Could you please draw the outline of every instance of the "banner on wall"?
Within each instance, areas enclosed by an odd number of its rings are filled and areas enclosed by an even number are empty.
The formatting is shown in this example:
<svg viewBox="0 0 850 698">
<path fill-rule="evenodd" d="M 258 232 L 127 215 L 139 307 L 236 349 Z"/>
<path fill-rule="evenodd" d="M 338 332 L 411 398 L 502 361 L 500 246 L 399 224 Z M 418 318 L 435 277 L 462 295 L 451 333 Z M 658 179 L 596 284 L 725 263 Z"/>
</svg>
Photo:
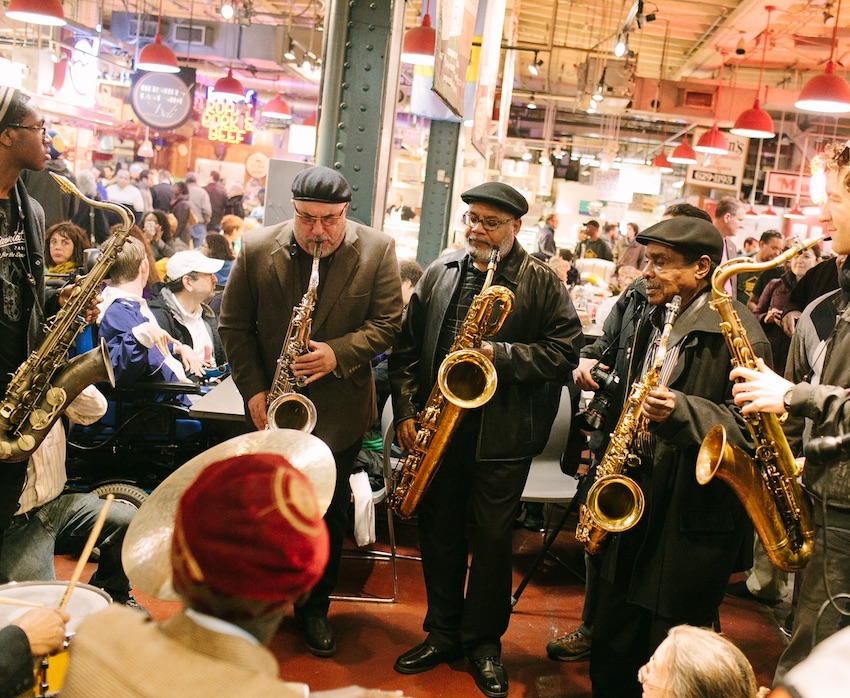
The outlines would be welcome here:
<svg viewBox="0 0 850 698">
<path fill-rule="evenodd" d="M 479 16 L 483 16 L 482 28 L 477 33 L 483 37 L 479 61 L 478 80 L 474 99 L 473 122 L 471 140 L 473 147 L 486 159 L 488 155 L 489 138 L 492 126 L 493 108 L 496 92 L 501 52 L 502 25 L 504 21 L 506 0 L 481 0 L 479 7 Z"/>
<path fill-rule="evenodd" d="M 455 115 L 464 118 L 464 96 L 471 53 L 476 19 L 478 11 L 478 0 L 440 0 L 437 10 L 437 40 L 432 89 Z"/>
</svg>

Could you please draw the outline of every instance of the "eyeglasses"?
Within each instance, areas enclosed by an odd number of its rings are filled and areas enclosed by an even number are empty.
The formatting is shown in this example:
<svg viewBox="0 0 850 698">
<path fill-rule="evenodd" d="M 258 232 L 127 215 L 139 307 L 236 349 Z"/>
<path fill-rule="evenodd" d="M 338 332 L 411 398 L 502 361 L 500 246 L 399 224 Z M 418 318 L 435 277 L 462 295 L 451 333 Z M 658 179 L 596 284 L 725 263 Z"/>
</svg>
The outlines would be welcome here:
<svg viewBox="0 0 850 698">
<path fill-rule="evenodd" d="M 43 121 L 39 124 L 30 125 L 18 124 L 8 124 L 5 128 L 15 128 L 38 131 L 42 131 L 40 132 L 43 139 L 47 134 L 47 127 Z"/>
<path fill-rule="evenodd" d="M 337 215 L 330 215 L 319 217 L 314 216 L 300 212 L 295 207 L 295 215 L 305 224 L 311 227 L 318 222 L 324 227 L 327 228 L 331 227 L 340 221 L 345 215 L 348 205 L 347 203 L 341 213 Z"/>
<path fill-rule="evenodd" d="M 512 218 L 501 220 L 490 218 L 481 219 L 474 215 L 467 212 L 461 218 L 463 224 L 473 230 L 480 224 L 485 232 L 492 232 L 502 225 L 516 219 Z"/>
</svg>

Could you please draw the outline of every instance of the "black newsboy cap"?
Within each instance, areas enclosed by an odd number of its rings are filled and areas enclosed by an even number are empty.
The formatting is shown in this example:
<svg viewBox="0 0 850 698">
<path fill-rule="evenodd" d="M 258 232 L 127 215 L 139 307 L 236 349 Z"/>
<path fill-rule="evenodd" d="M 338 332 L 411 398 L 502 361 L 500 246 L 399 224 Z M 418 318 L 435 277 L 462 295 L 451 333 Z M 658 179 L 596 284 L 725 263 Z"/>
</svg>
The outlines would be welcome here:
<svg viewBox="0 0 850 698">
<path fill-rule="evenodd" d="M 528 212 L 528 203 L 521 193 L 509 185 L 498 182 L 486 182 L 461 193 L 461 198 L 465 203 L 482 202 L 492 205 L 511 214 L 516 218 L 520 218 Z"/>
<path fill-rule="evenodd" d="M 708 255 L 714 263 L 719 264 L 721 260 L 723 245 L 723 240 L 717 228 L 711 223 L 699 218 L 680 216 L 662 221 L 640 232 L 636 237 L 637 241 L 644 244 L 654 242 L 666 245 L 675 248 L 685 248 L 696 253 Z"/>
<path fill-rule="evenodd" d="M 303 201 L 311 201 L 336 204 L 350 202 L 352 198 L 350 186 L 344 177 L 336 171 L 330 168 L 322 166 L 315 166 L 302 171 L 294 178 L 291 188 L 293 199 Z"/>
</svg>

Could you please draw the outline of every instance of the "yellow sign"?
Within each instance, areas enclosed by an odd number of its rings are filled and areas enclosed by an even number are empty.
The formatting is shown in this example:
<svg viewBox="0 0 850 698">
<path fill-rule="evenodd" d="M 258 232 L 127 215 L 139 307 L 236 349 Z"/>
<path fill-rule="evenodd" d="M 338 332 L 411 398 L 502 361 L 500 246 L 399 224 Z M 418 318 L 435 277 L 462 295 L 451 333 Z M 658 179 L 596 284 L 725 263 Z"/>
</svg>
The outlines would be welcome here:
<svg viewBox="0 0 850 698">
<path fill-rule="evenodd" d="M 248 134 L 252 134 L 254 130 L 254 120 L 251 114 L 241 111 L 237 103 L 224 101 L 207 101 L 206 106 L 202 115 L 201 126 L 208 128 L 208 137 L 210 141 L 232 144 L 238 144 L 244 142 Z"/>
</svg>

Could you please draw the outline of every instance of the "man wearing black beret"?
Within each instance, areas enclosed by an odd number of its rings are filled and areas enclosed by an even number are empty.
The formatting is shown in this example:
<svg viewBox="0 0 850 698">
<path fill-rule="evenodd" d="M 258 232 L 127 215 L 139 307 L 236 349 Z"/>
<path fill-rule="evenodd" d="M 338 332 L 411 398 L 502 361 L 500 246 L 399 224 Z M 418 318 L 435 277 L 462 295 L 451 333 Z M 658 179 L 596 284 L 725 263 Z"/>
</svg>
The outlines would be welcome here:
<svg viewBox="0 0 850 698">
<path fill-rule="evenodd" d="M 230 274 L 223 297 L 219 329 L 234 380 L 247 406 L 250 426 L 259 430 L 267 428 L 267 399 L 284 345 L 290 343 L 287 333 L 291 312 L 300 305 L 308 288 L 315 254 L 319 259 L 319 278 L 308 351 L 298 356 L 293 363 L 291 381 L 303 379 L 304 387 L 277 385 L 286 392 L 300 391 L 314 404 L 318 415 L 314 433 L 333 450 L 337 471 L 336 492 L 324 518 L 330 535 L 330 558 L 324 575 L 313 589 L 307 602 L 295 609 L 308 651 L 323 658 L 335 654 L 336 642 L 328 619 L 329 597 L 336 584 L 350 500 L 349 477 L 364 434 L 378 416 L 370 360 L 386 351 L 393 343 L 400 328 L 402 309 L 401 283 L 393 239 L 379 231 L 345 219 L 353 193 L 343 175 L 327 167 L 311 167 L 300 172 L 292 182 L 293 219 L 272 227 L 251 231 L 242 238 L 242 249 Z"/>
<path fill-rule="evenodd" d="M 512 526 L 532 458 L 542 452 L 559 404 L 561 388 L 577 364 L 581 337 L 580 323 L 563 284 L 547 266 L 530 257 L 515 239 L 529 205 L 519 192 L 506 184 L 488 182 L 460 194 L 469 207 L 463 218 L 466 248 L 443 256 L 428 266 L 409 302 L 401 336 L 388 361 L 397 438 L 403 448 L 411 450 L 417 437 L 417 418 L 434 386 L 438 369 L 464 324 L 468 309 L 482 289 L 492 248 L 498 249 L 499 258 L 493 284 L 507 287 L 515 296 L 514 306 L 496 335 L 484 339 L 477 349 L 493 364 L 498 382 L 494 396 L 482 407 L 465 412 L 446 449 L 442 462 L 417 509 L 428 608 L 424 623 L 427 639 L 395 660 L 394 668 L 402 674 L 416 674 L 467 656 L 478 688 L 487 696 L 500 697 L 508 694 L 508 678 L 501 661 L 501 640 L 510 619 Z M 467 540 L 469 510 L 473 515 L 475 536 Z M 467 572 L 467 556 L 471 549 L 472 561 Z"/>
<path fill-rule="evenodd" d="M 573 377 L 583 390 L 600 389 L 589 371 L 598 363 L 615 370 L 621 379 L 600 432 L 608 436 L 615 427 L 632 384 L 643 380 L 646 366 L 652 363 L 667 304 L 678 295 L 682 304 L 672 328 L 660 384 L 649 392 L 640 414 L 646 421 L 645 435 L 630 432 L 629 453 L 639 458 L 639 465 L 627 469 L 644 494 L 645 507 L 638 524 L 623 533 L 609 535 L 598 555 L 601 579 L 593 586 L 597 594 L 590 654 L 590 671 L 594 698 L 636 698 L 643 694 L 637 675 L 671 627 L 680 624 L 713 626 L 731 573 L 748 569 L 752 551 L 752 530 L 746 513 L 731 489 L 717 478 L 704 487 L 696 482 L 695 465 L 703 438 L 714 425 L 724 425 L 730 442 L 750 452 L 750 436 L 732 396 L 732 384 L 725 378 L 731 368 L 730 354 L 720 328 L 720 317 L 711 307 L 711 274 L 721 258 L 724 243 L 716 227 L 701 218 L 677 217 L 662 221 L 638 234 L 636 240 L 646 245 L 647 262 L 640 277 L 623 293 L 604 324 L 602 337 L 581 351 L 581 359 Z M 744 305 L 732 300 L 756 353 L 770 360 L 770 348 L 758 323 Z"/>
</svg>

